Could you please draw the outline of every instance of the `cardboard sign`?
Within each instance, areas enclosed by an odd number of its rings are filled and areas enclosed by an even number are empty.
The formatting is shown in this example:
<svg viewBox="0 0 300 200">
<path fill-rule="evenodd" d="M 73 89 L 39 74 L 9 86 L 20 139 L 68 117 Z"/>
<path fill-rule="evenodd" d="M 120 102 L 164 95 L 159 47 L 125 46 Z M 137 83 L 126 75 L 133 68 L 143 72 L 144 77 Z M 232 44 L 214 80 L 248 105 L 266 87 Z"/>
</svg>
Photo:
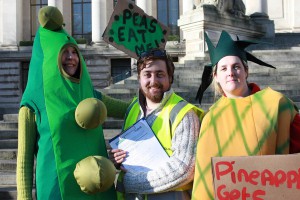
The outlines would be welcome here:
<svg viewBox="0 0 300 200">
<path fill-rule="evenodd" d="M 252 156 L 238 157 L 216 157 L 212 158 L 213 174 L 215 195 L 215 199 L 222 200 L 228 199 L 233 200 L 300 200 L 300 154 L 291 154 L 289 155 Z"/>
<path fill-rule="evenodd" d="M 140 53 L 154 48 L 164 48 L 167 41 L 167 37 L 169 33 L 169 28 L 165 26 L 158 21 L 154 18 L 144 13 L 145 12 L 131 1 L 125 0 L 119 0 L 116 5 L 111 17 L 108 25 L 105 30 L 103 34 L 103 40 L 132 57 L 138 59 Z"/>
</svg>

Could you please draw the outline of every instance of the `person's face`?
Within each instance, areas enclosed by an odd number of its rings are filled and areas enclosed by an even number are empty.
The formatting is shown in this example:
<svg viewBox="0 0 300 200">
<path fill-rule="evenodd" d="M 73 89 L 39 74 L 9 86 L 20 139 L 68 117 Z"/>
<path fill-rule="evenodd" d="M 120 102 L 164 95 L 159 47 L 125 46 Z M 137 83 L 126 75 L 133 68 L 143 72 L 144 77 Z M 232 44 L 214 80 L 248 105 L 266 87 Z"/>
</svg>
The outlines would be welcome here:
<svg viewBox="0 0 300 200">
<path fill-rule="evenodd" d="M 79 66 L 79 59 L 78 54 L 75 48 L 70 46 L 66 48 L 65 48 L 62 54 L 62 65 L 64 70 L 68 75 L 73 76 L 74 76 Z"/>
<path fill-rule="evenodd" d="M 214 75 L 217 82 L 221 87 L 226 96 L 231 98 L 244 97 L 248 95 L 248 89 L 247 80 L 248 72 L 246 71 L 244 66 L 240 58 L 236 56 L 226 56 L 221 59 L 217 64 L 217 70 L 215 74 Z"/>
<path fill-rule="evenodd" d="M 170 78 L 167 71 L 167 67 L 165 61 L 163 60 L 151 60 L 146 62 L 146 66 L 145 68 L 141 70 L 139 77 L 140 87 L 147 100 L 149 100 L 155 103 L 159 103 L 162 99 L 164 92 L 166 92 L 171 87 Z"/>
</svg>

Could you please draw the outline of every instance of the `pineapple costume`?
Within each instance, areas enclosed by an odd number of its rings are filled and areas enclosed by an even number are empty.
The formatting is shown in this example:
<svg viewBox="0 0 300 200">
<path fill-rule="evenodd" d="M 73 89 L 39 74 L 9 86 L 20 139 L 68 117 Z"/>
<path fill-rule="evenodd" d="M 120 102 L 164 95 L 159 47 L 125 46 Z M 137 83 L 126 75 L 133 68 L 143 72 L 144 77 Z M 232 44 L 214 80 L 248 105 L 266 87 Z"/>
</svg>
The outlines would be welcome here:
<svg viewBox="0 0 300 200">
<path fill-rule="evenodd" d="M 201 126 L 200 135 L 197 146 L 195 173 L 193 193 L 193 199 L 202 200 L 214 199 L 211 163 L 211 157 L 230 156 L 242 156 L 280 154 L 288 154 L 290 143 L 290 126 L 297 112 L 292 102 L 282 94 L 275 91 L 270 88 L 267 88 L 244 98 L 233 99 L 222 97 L 212 106 L 204 118 Z"/>
<path fill-rule="evenodd" d="M 39 13 L 39 18 L 41 25 L 38 30 L 35 37 L 27 85 L 21 101 L 19 115 L 19 128 L 17 170 L 17 177 L 18 199 L 32 199 L 33 178 L 35 173 L 35 178 L 36 197 L 38 200 L 53 199 L 57 200 L 62 199 L 79 199 L 83 200 L 92 199 L 116 199 L 115 189 L 112 185 L 107 191 L 94 194 L 87 194 L 81 190 L 75 179 L 73 174 L 76 164 L 81 160 L 90 156 L 100 156 L 107 157 L 107 151 L 102 129 L 102 127 L 97 125 L 96 128 L 84 128 L 75 122 L 75 110 L 79 103 L 88 98 L 95 98 L 102 99 L 104 103 L 110 101 L 109 98 L 94 90 L 85 62 L 77 47 L 76 41 L 62 28 L 63 20 L 62 15 L 58 9 L 54 7 L 48 6 L 42 8 Z M 73 46 L 77 51 L 80 62 L 80 70 L 77 78 L 71 77 L 64 73 L 61 63 L 61 54 L 66 45 Z M 122 116 L 126 113 L 127 104 L 122 108 L 122 104 L 119 103 L 117 107 Z M 34 174 L 34 154 L 36 157 L 36 168 Z"/>
<path fill-rule="evenodd" d="M 209 110 L 202 122 L 197 148 L 194 184 L 193 188 L 192 199 L 197 200 L 213 200 L 214 196 L 211 161 L 211 157 L 232 156 L 246 156 L 259 155 L 286 154 L 290 153 L 290 142 L 293 122 L 296 118 L 299 124 L 299 116 L 298 111 L 293 102 L 282 94 L 269 88 L 260 91 L 257 85 L 253 84 L 248 85 L 252 92 L 251 95 L 240 98 L 228 98 L 224 96 L 219 99 Z M 208 46 L 212 64 L 207 66 L 206 74 L 203 72 L 202 83 L 199 89 L 198 96 L 201 100 L 204 90 L 208 87 L 212 80 L 212 66 L 215 66 L 219 60 L 226 56 L 237 56 L 245 61 L 250 60 L 259 64 L 270 67 L 274 67 L 259 60 L 249 53 L 244 51 L 244 48 L 254 42 L 240 41 L 233 41 L 227 32 L 223 31 L 219 40 L 218 45 L 214 47 L 206 34 L 205 35 Z"/>
</svg>

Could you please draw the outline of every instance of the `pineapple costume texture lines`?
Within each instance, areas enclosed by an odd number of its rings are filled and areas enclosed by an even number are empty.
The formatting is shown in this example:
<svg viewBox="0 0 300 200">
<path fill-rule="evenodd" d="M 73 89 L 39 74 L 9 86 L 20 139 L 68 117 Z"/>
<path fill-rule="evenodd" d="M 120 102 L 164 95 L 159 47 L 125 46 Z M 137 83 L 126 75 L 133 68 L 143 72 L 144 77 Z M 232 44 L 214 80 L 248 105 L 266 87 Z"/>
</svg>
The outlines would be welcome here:
<svg viewBox="0 0 300 200">
<path fill-rule="evenodd" d="M 212 174 L 211 167 L 211 157 L 218 156 L 245 156 L 258 155 L 285 154 L 289 154 L 290 130 L 290 126 L 297 112 L 292 102 L 287 98 L 281 94 L 269 88 L 267 88 L 261 91 L 244 98 L 231 99 L 223 97 L 216 102 L 211 108 L 203 120 L 197 147 L 197 157 L 195 178 L 194 180 L 193 199 L 199 199 L 203 200 L 210 199 L 214 199 Z"/>
</svg>

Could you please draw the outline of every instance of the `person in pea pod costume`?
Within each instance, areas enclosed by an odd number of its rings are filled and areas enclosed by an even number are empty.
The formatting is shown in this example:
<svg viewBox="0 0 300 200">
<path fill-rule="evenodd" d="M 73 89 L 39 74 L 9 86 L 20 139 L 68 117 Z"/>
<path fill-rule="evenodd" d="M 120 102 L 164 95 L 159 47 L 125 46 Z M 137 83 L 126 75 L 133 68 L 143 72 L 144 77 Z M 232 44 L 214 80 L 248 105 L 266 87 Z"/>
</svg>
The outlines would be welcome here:
<svg viewBox="0 0 300 200">
<path fill-rule="evenodd" d="M 247 61 L 251 61 L 260 65 L 274 68 L 273 66 L 262 61 L 244 50 L 249 44 L 256 44 L 256 42 L 240 40 L 234 41 L 227 32 L 222 31 L 220 38 L 215 48 L 205 32 L 205 37 L 209 52 L 211 63 L 205 67 L 202 77 L 202 82 L 197 95 L 201 104 L 202 95 L 214 79 L 215 90 L 223 96 L 212 105 L 202 121 L 197 147 L 195 173 L 192 197 L 195 200 L 214 200 L 215 196 L 221 199 L 217 192 L 213 190 L 213 182 L 211 160 L 212 157 L 232 156 L 247 156 L 298 153 L 300 152 L 300 117 L 298 109 L 292 101 L 284 95 L 268 87 L 261 90 L 257 84 L 253 83 L 248 83 L 247 79 L 249 74 Z"/>
<path fill-rule="evenodd" d="M 53 199 L 57 200 L 62 199 L 79 199 L 83 200 L 94 199 L 116 199 L 116 193 L 113 185 L 105 191 L 89 194 L 82 191 L 73 174 L 77 163 L 90 156 L 100 156 L 108 158 L 106 146 L 101 125 L 106 117 L 106 111 L 109 116 L 123 118 L 129 103 L 114 99 L 99 92 L 94 89 L 85 63 L 75 41 L 63 28 L 63 17 L 61 13 L 56 7 L 47 6 L 40 9 L 39 16 L 40 26 L 36 33 L 29 70 L 28 82 L 20 104 L 19 117 L 17 169 L 17 187 L 18 199 L 33 199 L 34 195 L 37 200 Z M 75 66 L 76 55 L 79 63 L 77 69 L 72 72 L 67 70 Z M 33 191 L 33 180 L 35 180 L 35 195 Z M 36 160 L 36 165 L 34 169 L 34 156 Z"/>
</svg>

